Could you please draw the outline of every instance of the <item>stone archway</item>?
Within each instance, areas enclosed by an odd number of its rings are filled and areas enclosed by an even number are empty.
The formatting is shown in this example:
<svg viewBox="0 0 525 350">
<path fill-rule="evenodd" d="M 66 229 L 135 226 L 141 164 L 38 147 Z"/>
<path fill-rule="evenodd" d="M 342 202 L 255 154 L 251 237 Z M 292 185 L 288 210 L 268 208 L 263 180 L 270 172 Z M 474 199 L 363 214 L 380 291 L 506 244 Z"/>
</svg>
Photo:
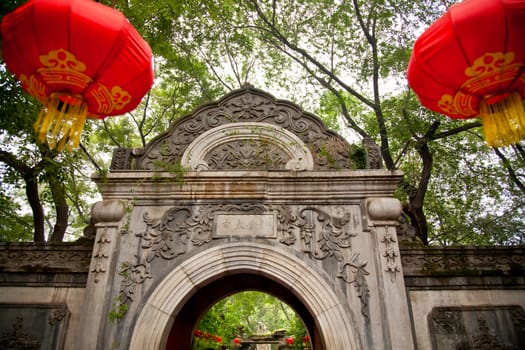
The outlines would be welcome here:
<svg viewBox="0 0 525 350">
<path fill-rule="evenodd" d="M 220 300 L 232 294 L 249 290 L 254 290 L 267 293 L 279 299 L 289 305 L 299 316 L 303 322 L 307 330 L 315 349 L 327 349 L 322 343 L 318 327 L 312 315 L 300 299 L 289 289 L 262 274 L 248 273 L 234 273 L 228 272 L 214 281 L 198 289 L 184 305 L 175 318 L 167 342 L 166 350 L 170 350 L 191 349 L 191 342 L 195 327 L 210 307 Z"/>
<path fill-rule="evenodd" d="M 239 274 L 259 276 L 272 281 L 270 289 L 278 285 L 289 290 L 296 300 L 301 302 L 312 316 L 314 325 L 310 324 L 310 329 L 314 329 L 317 344 L 321 344 L 323 349 L 358 349 L 350 317 L 351 311 L 341 303 L 331 284 L 319 271 L 315 271 L 298 258 L 289 254 L 282 253 L 265 245 L 254 243 L 233 243 L 227 245 L 215 247 L 195 255 L 176 268 L 158 285 L 145 303 L 134 328 L 130 346 L 130 350 L 155 349 L 165 349 L 173 325 L 185 306 L 198 291 L 220 279 L 232 275 Z"/>
<path fill-rule="evenodd" d="M 412 338 L 406 335 L 406 325 L 409 321 L 395 228 L 402 206 L 392 195 L 402 175 L 399 171 L 379 170 L 378 147 L 364 144 L 368 169 L 357 168 L 363 161 L 355 162 L 353 147 L 340 136 L 327 129 L 318 118 L 290 102 L 279 100 L 264 92 L 248 86 L 200 107 L 151 141 L 144 149 L 115 149 L 110 173 L 95 178 L 104 199 L 92 209 L 97 234 L 86 292 L 86 326 L 80 335 L 84 349 L 122 348 L 146 350 L 165 349 L 171 330 L 186 307 L 205 294 L 208 285 L 224 290 L 211 295 L 204 308 L 225 293 L 236 292 L 223 286 L 240 275 L 252 281 L 238 288 L 257 288 L 266 282 L 269 293 L 281 288 L 284 292 L 276 296 L 289 300 L 307 322 L 318 349 L 340 350 L 357 349 L 414 349 Z M 199 308 L 189 324 L 191 329 L 203 310 Z M 180 333 L 189 340 L 192 331 Z M 118 320 L 111 325 L 108 313 Z M 176 169 L 185 168 L 181 175 Z"/>
</svg>

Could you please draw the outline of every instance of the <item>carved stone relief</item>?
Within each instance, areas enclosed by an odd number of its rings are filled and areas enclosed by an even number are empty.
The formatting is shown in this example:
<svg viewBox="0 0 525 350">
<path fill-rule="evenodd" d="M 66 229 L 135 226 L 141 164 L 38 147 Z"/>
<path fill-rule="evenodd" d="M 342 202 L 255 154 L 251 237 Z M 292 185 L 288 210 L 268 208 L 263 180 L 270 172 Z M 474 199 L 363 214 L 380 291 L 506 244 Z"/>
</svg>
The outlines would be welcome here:
<svg viewBox="0 0 525 350">
<path fill-rule="evenodd" d="M 169 260 L 187 252 L 188 242 L 195 246 L 200 246 L 212 240 L 213 231 L 213 223 L 217 215 L 225 213 L 264 214 L 269 212 L 275 214 L 278 219 L 277 229 L 279 242 L 292 245 L 295 239 L 291 237 L 290 218 L 285 209 L 257 204 L 216 204 L 200 206 L 177 206 L 170 209 L 159 219 L 151 219 L 148 213 L 144 213 L 143 220 L 146 225 L 146 230 L 135 235 L 141 238 L 141 248 L 150 252 L 145 257 L 146 262 L 151 262 L 154 258 L 159 257 Z"/>
<path fill-rule="evenodd" d="M 507 274 L 513 271 L 522 271 L 525 267 L 525 257 L 523 249 L 514 249 L 511 254 L 505 250 L 494 249 L 464 248 L 450 248 L 445 249 L 407 250 L 401 255 L 403 270 L 405 274 L 416 275 L 431 275 L 434 273 L 443 274 L 445 271 L 448 275 L 458 273 L 474 273 L 478 275 L 482 272 L 486 275 L 494 274 L 494 271 L 499 271 Z"/>
<path fill-rule="evenodd" d="M 129 150 L 121 149 L 114 152 L 112 163 L 112 170 L 138 169 L 149 170 L 161 170 L 164 164 L 172 164 L 181 162 L 183 155 L 192 142 L 201 135 L 215 128 L 234 123 L 256 123 L 272 125 L 283 129 L 299 138 L 308 148 L 313 156 L 314 169 L 318 170 L 339 169 L 350 169 L 355 166 L 349 157 L 350 151 L 350 145 L 340 136 L 326 128 L 318 117 L 303 111 L 296 105 L 287 101 L 276 100 L 273 96 L 249 86 L 231 93 L 218 101 L 202 106 L 192 114 L 178 121 L 164 134 L 158 137 L 144 149 Z"/>
<path fill-rule="evenodd" d="M 332 256 L 338 261 L 338 277 L 343 279 L 346 283 L 354 283 L 359 297 L 362 303 L 361 313 L 365 316 L 369 316 L 368 304 L 369 290 L 364 276 L 369 274 L 365 269 L 367 262 L 360 259 L 359 254 L 351 252 L 351 238 L 357 236 L 357 222 L 351 222 L 353 218 L 349 213 L 345 213 L 342 217 L 337 217 L 331 216 L 322 210 L 315 208 L 304 208 L 299 213 L 299 219 L 297 225 L 300 228 L 302 251 L 314 258 L 320 260 Z M 350 222 L 350 230 L 347 228 Z"/>
<path fill-rule="evenodd" d="M 402 243 L 418 243 L 422 244 L 422 243 L 419 237 L 417 237 L 415 228 L 410 222 L 408 215 L 402 213 L 398 219 L 399 224 L 396 228 L 396 233 L 401 244 Z"/>
<path fill-rule="evenodd" d="M 99 282 L 99 274 L 106 272 L 106 264 L 109 257 L 109 253 L 106 246 L 111 243 L 110 237 L 107 231 L 107 227 L 103 227 L 103 231 L 99 237 L 96 242 L 96 252 L 93 257 L 94 263 L 94 267 L 89 271 L 94 273 L 94 282 L 97 283 Z"/>
<path fill-rule="evenodd" d="M 381 241 L 385 247 L 383 255 L 386 258 L 387 266 L 385 270 L 390 276 L 391 281 L 395 283 L 397 273 L 401 271 L 400 267 L 397 263 L 398 254 L 395 250 L 395 246 L 396 240 L 392 234 L 388 232 L 388 227 L 385 227 L 385 233 L 382 238 Z"/>
<path fill-rule="evenodd" d="M 241 140 L 239 141 L 231 141 L 221 145 L 206 155 L 203 160 L 207 170 L 285 170 L 285 166 L 291 158 L 283 150 L 271 144 L 257 140 Z"/>
<path fill-rule="evenodd" d="M 49 325 L 54 326 L 61 322 L 65 318 L 69 315 L 69 311 L 66 306 L 67 305 L 60 305 L 58 308 L 53 310 L 49 313 L 48 322 Z"/>
<path fill-rule="evenodd" d="M 383 166 L 381 150 L 374 140 L 368 137 L 365 137 L 362 142 L 365 148 L 366 152 L 366 161 L 368 169 L 379 169 L 383 168 Z"/>
<path fill-rule="evenodd" d="M 118 270 L 118 274 L 124 277 L 121 284 L 119 292 L 119 302 L 123 304 L 128 304 L 134 300 L 135 287 L 138 285 L 143 284 L 146 279 L 151 279 L 150 268 L 150 264 L 146 263 L 133 265 L 127 262 L 121 264 Z"/>
<path fill-rule="evenodd" d="M 507 306 L 509 307 L 452 308 L 440 307 L 433 310 L 429 317 L 429 322 L 434 350 L 448 349 L 463 350 L 513 350 L 522 349 L 525 345 L 525 327 L 524 318 L 525 312 L 520 306 Z"/>
<path fill-rule="evenodd" d="M 124 206 L 124 202 L 117 200 L 106 200 L 95 203 L 92 209 L 92 217 L 93 223 L 97 230 L 98 231 L 94 249 L 94 254 L 92 262 L 93 266 L 90 270 L 94 276 L 94 282 L 97 283 L 100 281 L 100 275 L 106 272 L 108 268 L 109 258 L 111 254 L 111 248 L 115 241 L 112 237 L 120 223 L 126 212 L 126 208 Z"/>
<path fill-rule="evenodd" d="M 368 217 L 370 220 L 368 223 L 368 228 L 377 238 L 382 247 L 382 256 L 384 259 L 384 271 L 389 274 L 391 282 L 395 282 L 397 274 L 401 271 L 399 255 L 397 251 L 397 234 L 395 231 L 391 232 L 389 228 L 397 224 L 397 220 L 400 216 L 402 211 L 402 205 L 398 199 L 386 198 L 370 198 L 365 200 L 365 206 L 368 211 Z"/>
<path fill-rule="evenodd" d="M 129 165 L 131 155 L 131 151 L 130 149 L 120 148 L 115 148 L 113 152 L 111 167 L 111 169 L 126 169 Z"/>
<path fill-rule="evenodd" d="M 38 271 L 44 269 L 52 269 L 56 271 L 86 271 L 91 259 L 91 247 L 88 245 L 79 249 L 62 244 L 43 246 L 18 245 L 15 243 L 11 243 L 4 249 L 0 249 L 0 263 L 3 271 L 16 272 Z"/>
<path fill-rule="evenodd" d="M 491 334 L 491 329 L 487 325 L 487 321 L 481 317 L 478 320 L 478 331 L 472 336 L 470 341 L 465 340 L 456 345 L 457 350 L 477 349 L 484 350 L 518 350 L 517 347 L 509 343 L 505 343 L 495 335 Z"/>
<path fill-rule="evenodd" d="M 454 332 L 465 333 L 465 327 L 462 321 L 461 312 L 457 312 L 456 310 L 441 309 L 433 313 L 431 320 L 431 325 L 435 333 L 450 334 Z"/>
<path fill-rule="evenodd" d="M 159 218 L 153 218 L 146 212 L 143 216 L 145 230 L 134 235 L 140 239 L 141 254 L 135 263 L 126 261 L 120 265 L 119 273 L 123 278 L 120 290 L 120 298 L 123 303 L 131 303 L 134 299 L 137 287 L 152 277 L 150 272 L 151 264 L 156 259 L 172 260 L 188 252 L 191 247 L 204 245 L 214 239 L 223 239 L 229 237 L 224 227 L 231 227 L 235 229 L 229 235 L 243 237 L 247 235 L 246 229 L 262 223 L 270 223 L 276 232 L 270 233 L 267 226 L 262 232 L 251 232 L 252 236 L 278 240 L 282 245 L 293 246 L 299 238 L 299 250 L 316 260 L 332 258 L 338 262 L 337 277 L 350 284 L 354 284 L 361 302 L 363 315 L 369 316 L 368 305 L 369 291 L 365 276 L 369 274 L 365 269 L 367 262 L 360 259 L 359 253 L 352 251 L 351 239 L 358 234 L 359 217 L 346 212 L 339 216 L 335 216 L 319 208 L 309 207 L 293 210 L 289 206 L 256 204 L 209 204 L 205 205 L 181 205 L 170 208 Z M 230 220 L 226 225 L 225 220 Z"/>
<path fill-rule="evenodd" d="M 65 304 L 0 304 L 0 349 L 26 350 L 27 349 L 63 349 L 66 330 L 70 312 Z"/>
<path fill-rule="evenodd" d="M 31 335 L 27 331 L 24 326 L 24 320 L 22 316 L 18 316 L 10 331 L 5 331 L 0 337 L 0 345 L 2 349 L 23 350 L 36 349 L 40 349 L 42 343 L 36 339 Z"/>
<path fill-rule="evenodd" d="M 314 164 L 312 155 L 301 139 L 285 129 L 268 123 L 259 123 L 239 122 L 219 126 L 200 135 L 189 145 L 182 156 L 181 165 L 186 168 L 197 170 L 292 170 L 296 171 L 313 170 Z"/>
</svg>

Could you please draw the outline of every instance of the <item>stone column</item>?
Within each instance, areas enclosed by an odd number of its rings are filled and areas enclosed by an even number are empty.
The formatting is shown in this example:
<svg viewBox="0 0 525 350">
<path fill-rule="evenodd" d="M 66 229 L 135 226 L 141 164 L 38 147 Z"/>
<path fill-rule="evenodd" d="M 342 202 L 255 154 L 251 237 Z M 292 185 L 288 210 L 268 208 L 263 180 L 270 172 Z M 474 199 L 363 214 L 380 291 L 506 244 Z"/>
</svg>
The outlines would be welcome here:
<svg viewBox="0 0 525 350">
<path fill-rule="evenodd" d="M 396 227 L 402 211 L 402 204 L 396 198 L 370 198 L 365 200 L 365 205 L 368 216 L 368 229 L 371 234 L 371 240 L 376 257 L 377 271 L 377 281 L 380 291 L 385 294 L 380 297 L 382 301 L 379 316 L 383 319 L 385 349 L 414 349 L 414 345 L 407 298 L 396 232 Z"/>
<path fill-rule="evenodd" d="M 85 350 L 95 350 L 99 348 L 97 340 L 102 341 L 104 329 L 106 328 L 109 320 L 108 313 L 111 307 L 110 293 L 111 293 L 119 242 L 119 225 L 125 213 L 125 209 L 121 201 L 115 200 L 98 201 L 92 208 L 92 216 L 96 229 L 96 236 L 95 241 L 86 289 L 81 326 L 78 332 L 78 349 Z"/>
</svg>

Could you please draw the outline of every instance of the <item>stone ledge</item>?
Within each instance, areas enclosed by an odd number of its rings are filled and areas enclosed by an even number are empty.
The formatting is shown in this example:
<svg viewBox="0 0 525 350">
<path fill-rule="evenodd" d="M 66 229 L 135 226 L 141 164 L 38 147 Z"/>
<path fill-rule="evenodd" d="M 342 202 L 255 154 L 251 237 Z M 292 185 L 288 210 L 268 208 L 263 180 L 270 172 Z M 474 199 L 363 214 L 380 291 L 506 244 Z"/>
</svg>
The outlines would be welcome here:
<svg viewBox="0 0 525 350">
<path fill-rule="evenodd" d="M 28 242 L 14 243 L 0 243 L 0 286 L 45 286 L 60 287 L 64 286 L 75 287 L 85 287 L 91 259 L 93 240 L 79 243 L 56 243 L 52 244 Z"/>
<path fill-rule="evenodd" d="M 400 249 L 406 288 L 431 289 L 445 289 L 474 288 L 478 289 L 509 288 L 525 288 L 525 249 L 516 247 L 489 247 L 485 248 L 465 247 L 435 248 L 431 247 L 419 248 L 405 248 Z"/>
<path fill-rule="evenodd" d="M 56 243 L 52 244 L 28 242 L 20 243 L 0 243 L 0 272 L 68 272 L 72 273 L 79 272 L 83 273 L 89 271 L 89 266 L 91 262 L 91 253 L 93 249 L 93 240 L 80 243 Z"/>
<path fill-rule="evenodd" d="M 139 171 L 129 172 L 113 172 L 103 177 L 96 174 L 92 177 L 97 184 L 105 200 L 137 199 L 137 203 L 142 204 L 149 201 L 153 201 L 158 205 L 164 201 L 171 204 L 175 200 L 186 200 L 205 199 L 214 200 L 239 199 L 254 200 L 261 199 L 273 201 L 286 200 L 317 201 L 335 201 L 360 200 L 364 198 L 381 197 L 391 197 L 402 176 L 402 172 L 398 171 L 374 170 L 341 170 L 339 171 L 307 171 L 301 172 L 267 171 L 189 171 L 184 174 L 182 181 L 178 181 L 175 174 L 167 172 Z"/>
<path fill-rule="evenodd" d="M 14 243 L 0 243 L 0 272 L 7 272 L 88 272 L 90 264 L 93 245 L 93 240 L 80 243 L 56 243 L 52 244 L 28 242 Z"/>
<path fill-rule="evenodd" d="M 28 273 L 12 273 L 14 272 L 6 273 L 0 272 L 0 287 L 42 287 L 65 288 L 86 288 L 88 273 L 86 270 L 84 273 L 56 273 L 52 272 Z"/>
</svg>

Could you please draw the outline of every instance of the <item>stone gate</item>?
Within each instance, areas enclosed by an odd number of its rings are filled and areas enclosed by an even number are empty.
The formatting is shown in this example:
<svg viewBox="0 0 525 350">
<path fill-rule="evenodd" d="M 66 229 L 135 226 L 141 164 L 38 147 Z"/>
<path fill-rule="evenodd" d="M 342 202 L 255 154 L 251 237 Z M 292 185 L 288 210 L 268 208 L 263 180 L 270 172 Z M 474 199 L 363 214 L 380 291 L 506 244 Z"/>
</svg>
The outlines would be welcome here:
<svg viewBox="0 0 525 350">
<path fill-rule="evenodd" d="M 225 296 L 244 290 L 265 291 L 285 301 L 301 316 L 316 350 L 386 349 L 390 350 L 521 349 L 525 347 L 525 251 L 524 247 L 424 247 L 414 243 L 410 228 L 400 215 L 400 203 L 391 196 L 402 174 L 381 169 L 380 153 L 374 143 L 365 139 L 364 148 L 355 148 L 323 126 L 319 119 L 289 102 L 277 100 L 266 93 L 248 86 L 200 108 L 181 120 L 143 149 L 116 149 L 109 175 L 95 177 L 104 199 L 91 210 L 94 223 L 86 232 L 88 237 L 78 242 L 54 244 L 0 242 L 0 349 L 190 350 L 194 327 L 209 307 Z"/>
<path fill-rule="evenodd" d="M 413 340 L 406 328 L 410 323 L 396 235 L 397 220 L 401 212 L 401 204 L 391 196 L 402 174 L 380 169 L 379 151 L 373 145 L 365 144 L 366 157 L 336 134 L 328 130 L 316 116 L 305 112 L 291 102 L 277 100 L 265 92 L 247 86 L 201 108 L 177 122 L 143 149 L 116 149 L 110 173 L 95 178 L 104 199 L 92 208 L 97 234 L 84 305 L 85 322 L 80 342 L 85 349 L 121 348 L 126 349 L 190 349 L 193 331 L 200 317 L 218 300 L 232 293 L 248 289 L 255 289 L 273 294 L 291 305 L 304 321 L 316 349 L 412 349 Z M 357 169 L 366 162 L 369 169 Z"/>
</svg>

